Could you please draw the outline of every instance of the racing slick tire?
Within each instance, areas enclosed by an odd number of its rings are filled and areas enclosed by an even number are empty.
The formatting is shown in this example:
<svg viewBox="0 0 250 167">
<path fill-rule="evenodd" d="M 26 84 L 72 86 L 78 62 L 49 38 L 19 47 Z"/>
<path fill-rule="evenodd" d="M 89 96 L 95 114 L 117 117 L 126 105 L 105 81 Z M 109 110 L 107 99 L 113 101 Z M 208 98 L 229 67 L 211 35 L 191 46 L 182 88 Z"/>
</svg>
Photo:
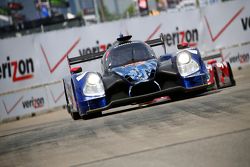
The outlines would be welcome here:
<svg viewBox="0 0 250 167">
<path fill-rule="evenodd" d="M 226 87 L 231 86 L 235 86 L 236 84 L 236 82 L 235 82 L 232 70 L 230 65 L 227 61 L 227 64 L 229 72 L 229 82 Z M 218 72 L 215 66 L 214 69 L 214 75 L 216 83 L 217 90 L 218 89 L 225 87 L 224 85 L 223 87 L 223 83 L 222 85 L 219 78 Z"/>
<path fill-rule="evenodd" d="M 63 81 L 64 93 L 66 101 L 66 107 L 69 114 L 70 112 L 70 108 L 68 99 L 65 86 L 64 79 Z"/>
<path fill-rule="evenodd" d="M 73 120 L 77 120 L 81 119 L 81 117 L 78 112 L 73 112 L 71 111 L 70 113 Z"/>
<path fill-rule="evenodd" d="M 216 67 L 215 66 L 213 70 L 214 70 L 215 86 L 218 90 L 219 89 L 223 87 L 220 85 L 220 81 Z"/>
<path fill-rule="evenodd" d="M 215 74 L 213 76 L 214 83 L 212 84 L 211 88 L 210 88 L 211 90 L 217 90 L 217 89 L 220 89 L 218 88 L 217 79 L 218 79 L 217 71 L 215 67 L 213 68 L 213 73 Z M 216 74 L 215 73 L 216 73 Z M 216 76 L 215 76 L 216 75 Z"/>
<path fill-rule="evenodd" d="M 66 91 L 64 81 L 63 82 L 64 90 L 66 101 L 66 107 L 68 112 L 71 116 L 73 120 L 77 120 L 81 118 L 81 117 L 78 112 L 73 112 L 72 109 L 71 105 L 69 103 L 68 97 Z"/>
<path fill-rule="evenodd" d="M 233 74 L 231 66 L 229 62 L 227 62 L 227 64 L 229 72 L 230 86 L 235 86 L 236 84 Z"/>
</svg>

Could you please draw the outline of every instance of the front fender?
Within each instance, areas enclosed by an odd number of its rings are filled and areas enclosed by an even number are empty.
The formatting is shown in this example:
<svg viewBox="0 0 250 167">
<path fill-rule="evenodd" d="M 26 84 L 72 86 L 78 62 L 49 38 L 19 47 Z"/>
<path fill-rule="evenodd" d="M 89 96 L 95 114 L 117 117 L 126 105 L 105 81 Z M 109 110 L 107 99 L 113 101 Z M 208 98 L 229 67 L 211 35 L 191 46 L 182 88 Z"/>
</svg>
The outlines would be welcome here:
<svg viewBox="0 0 250 167">
<path fill-rule="evenodd" d="M 87 77 L 90 73 L 94 73 L 92 72 L 86 72 L 78 74 L 73 74 L 72 76 L 72 80 L 74 87 L 75 91 L 76 101 L 80 115 L 84 115 L 86 114 L 88 110 L 94 109 L 106 106 L 106 102 L 105 95 L 99 96 L 88 96 L 84 95 L 83 90 L 84 87 L 86 83 Z M 100 77 L 101 77 L 99 73 L 97 73 Z"/>
</svg>

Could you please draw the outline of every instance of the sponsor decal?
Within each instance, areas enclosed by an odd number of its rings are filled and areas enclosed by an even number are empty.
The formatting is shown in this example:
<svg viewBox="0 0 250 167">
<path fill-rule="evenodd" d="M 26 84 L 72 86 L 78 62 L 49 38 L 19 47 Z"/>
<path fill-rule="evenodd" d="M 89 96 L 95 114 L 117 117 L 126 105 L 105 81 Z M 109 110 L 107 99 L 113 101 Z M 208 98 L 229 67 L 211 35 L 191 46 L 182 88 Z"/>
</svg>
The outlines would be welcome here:
<svg viewBox="0 0 250 167">
<path fill-rule="evenodd" d="M 13 105 L 8 108 L 4 100 L 2 102 L 4 106 L 6 113 L 9 114 L 13 111 L 14 111 L 17 106 L 21 101 L 24 97 L 25 96 L 21 96 Z"/>
<path fill-rule="evenodd" d="M 234 56 L 229 58 L 230 63 L 235 63 L 239 62 L 241 64 L 250 62 L 249 61 L 249 53 L 246 53 L 242 54 L 238 53 L 238 55 Z"/>
<path fill-rule="evenodd" d="M 198 29 L 194 28 L 196 29 L 180 30 L 179 31 L 179 27 L 176 27 L 176 31 L 172 33 L 168 33 L 165 35 L 167 47 L 168 46 L 171 47 L 169 46 L 180 44 L 178 43 L 188 42 L 190 46 L 196 46 L 198 41 L 199 41 L 199 36 Z"/>
<path fill-rule="evenodd" d="M 78 38 L 65 53 L 60 59 L 61 60 L 58 60 L 54 66 L 51 66 L 50 61 L 49 63 L 48 57 L 42 44 L 40 46 L 42 53 L 45 59 L 47 65 L 49 69 L 50 73 L 53 73 L 64 60 L 72 51 L 77 45 L 80 41 L 82 39 Z"/>
<path fill-rule="evenodd" d="M 23 101 L 22 104 L 24 109 L 32 108 L 37 109 L 35 108 L 40 108 L 44 106 L 45 101 L 43 97 L 35 98 L 33 97 L 29 100 Z"/>
<path fill-rule="evenodd" d="M 64 91 L 63 91 L 58 95 L 60 96 L 55 96 L 53 92 L 50 90 L 50 93 L 53 99 L 54 103 L 57 103 L 60 99 L 63 95 L 64 97 Z"/>
<path fill-rule="evenodd" d="M 216 35 L 213 35 L 212 32 L 210 25 L 206 16 L 204 16 L 204 17 L 206 24 L 207 28 L 209 32 L 210 37 L 213 42 L 215 42 L 223 33 L 232 23 L 241 13 L 244 9 L 244 7 L 241 8 L 234 14 L 230 20 L 228 20 L 228 21 L 220 30 Z"/>
<path fill-rule="evenodd" d="M 8 56 L 7 55 L 6 61 L 0 64 L 0 80 L 3 79 L 11 78 L 13 82 L 15 82 L 30 79 L 33 77 L 34 69 L 34 63 L 32 58 L 23 59 L 17 60 L 10 60 L 12 59 Z"/>
<path fill-rule="evenodd" d="M 176 27 L 176 31 L 172 33 L 168 33 L 164 36 L 166 36 L 166 43 L 168 47 L 174 46 L 180 43 L 187 42 L 188 42 L 190 46 L 196 46 L 198 41 L 199 41 L 199 36 L 198 29 L 182 30 L 181 32 L 179 29 L 179 27 Z M 83 49 L 80 49 L 79 52 L 80 56 L 84 56 L 90 54 L 101 52 L 106 50 L 113 45 L 111 43 L 105 44 L 100 44 L 98 40 L 96 42 L 96 46 L 92 47 L 88 47 Z M 159 24 L 154 31 L 147 39 L 148 40 L 150 40 L 159 30 L 161 26 L 161 24 Z"/>
<path fill-rule="evenodd" d="M 98 40 L 96 42 L 96 46 L 92 47 L 88 47 L 83 49 L 79 49 L 79 52 L 80 56 L 84 56 L 84 55 L 96 53 L 101 52 L 106 50 L 113 45 L 110 43 L 104 44 L 100 44 Z"/>
<path fill-rule="evenodd" d="M 146 41 L 151 39 L 160 29 L 162 25 L 163 24 L 159 24 L 154 30 L 148 37 L 146 40 Z"/>
<path fill-rule="evenodd" d="M 99 40 L 96 40 L 96 46 L 92 47 L 88 47 L 83 49 L 79 49 L 79 52 L 80 56 L 84 56 L 88 54 L 91 54 L 100 52 L 105 51 L 110 47 L 113 45 L 110 43 L 104 44 L 100 44 Z M 148 37 L 146 41 L 151 39 L 160 29 L 162 25 L 163 24 L 159 24 L 154 30 Z M 129 34 L 127 31 L 127 35 Z"/>
<path fill-rule="evenodd" d="M 250 27 L 250 15 L 249 17 L 241 18 L 241 20 L 242 26 L 244 31 L 247 31 Z"/>
</svg>

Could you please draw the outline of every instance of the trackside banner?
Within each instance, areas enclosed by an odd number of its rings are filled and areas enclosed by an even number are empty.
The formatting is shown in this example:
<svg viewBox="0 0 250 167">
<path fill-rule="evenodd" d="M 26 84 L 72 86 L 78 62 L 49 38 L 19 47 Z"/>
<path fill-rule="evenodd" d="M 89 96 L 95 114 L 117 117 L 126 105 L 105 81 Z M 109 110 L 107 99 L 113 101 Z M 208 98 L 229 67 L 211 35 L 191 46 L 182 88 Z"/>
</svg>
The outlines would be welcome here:
<svg viewBox="0 0 250 167">
<path fill-rule="evenodd" d="M 250 45 L 245 45 L 241 46 L 232 48 L 224 49 L 222 53 L 224 60 L 228 61 L 231 65 L 231 66 L 236 68 L 237 67 L 242 67 L 250 64 Z"/>
<path fill-rule="evenodd" d="M 172 53 L 177 51 L 176 44 L 183 42 L 189 42 L 191 46 L 198 46 L 202 53 L 212 50 L 227 48 L 234 45 L 249 42 L 250 36 L 250 0 L 239 0 L 229 2 L 216 4 L 200 9 L 175 13 L 162 13 L 156 16 L 141 17 L 101 24 L 50 32 L 30 35 L 17 38 L 12 38 L 0 40 L 0 109 L 1 111 L 0 120 L 6 118 L 13 116 L 26 114 L 38 110 L 44 110 L 65 104 L 62 84 L 51 84 L 61 80 L 65 75 L 69 75 L 69 68 L 66 60 L 67 56 L 72 57 L 93 53 L 105 50 L 112 44 L 120 33 L 133 35 L 133 39 L 145 41 L 159 37 L 160 33 L 166 34 L 167 44 L 167 52 Z M 223 55 L 228 55 L 227 60 L 234 64 L 243 59 L 246 59 L 244 63 L 249 63 L 249 45 L 242 48 L 247 53 L 238 51 L 239 48 L 224 51 Z M 96 60 L 81 64 L 83 71 L 101 71 L 100 60 Z M 161 49 L 157 47 L 156 52 L 159 56 L 163 53 Z M 33 106 L 42 106 L 36 108 Z M 33 88 L 30 90 L 26 89 Z"/>
<path fill-rule="evenodd" d="M 44 112 L 48 110 L 57 106 L 61 106 L 66 103 L 65 102 L 63 86 L 62 82 L 58 82 L 51 85 L 41 87 L 22 91 L 8 94 L 0 96 L 0 122 L 8 118 L 13 118 L 18 117 L 29 114 L 39 112 Z"/>
</svg>

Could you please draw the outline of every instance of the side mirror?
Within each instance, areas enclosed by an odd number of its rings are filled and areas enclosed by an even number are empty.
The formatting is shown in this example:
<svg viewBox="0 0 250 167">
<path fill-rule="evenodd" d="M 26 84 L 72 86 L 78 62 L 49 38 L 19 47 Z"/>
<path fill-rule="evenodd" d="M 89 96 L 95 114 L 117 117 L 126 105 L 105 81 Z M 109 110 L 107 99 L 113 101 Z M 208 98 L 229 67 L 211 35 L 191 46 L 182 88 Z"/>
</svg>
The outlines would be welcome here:
<svg viewBox="0 0 250 167">
<path fill-rule="evenodd" d="M 80 67 L 74 67 L 70 69 L 70 72 L 73 74 L 82 72 L 82 68 Z"/>
<path fill-rule="evenodd" d="M 189 44 L 185 42 L 186 43 L 181 43 L 177 45 L 177 48 L 180 49 L 184 49 L 189 47 Z"/>
</svg>

